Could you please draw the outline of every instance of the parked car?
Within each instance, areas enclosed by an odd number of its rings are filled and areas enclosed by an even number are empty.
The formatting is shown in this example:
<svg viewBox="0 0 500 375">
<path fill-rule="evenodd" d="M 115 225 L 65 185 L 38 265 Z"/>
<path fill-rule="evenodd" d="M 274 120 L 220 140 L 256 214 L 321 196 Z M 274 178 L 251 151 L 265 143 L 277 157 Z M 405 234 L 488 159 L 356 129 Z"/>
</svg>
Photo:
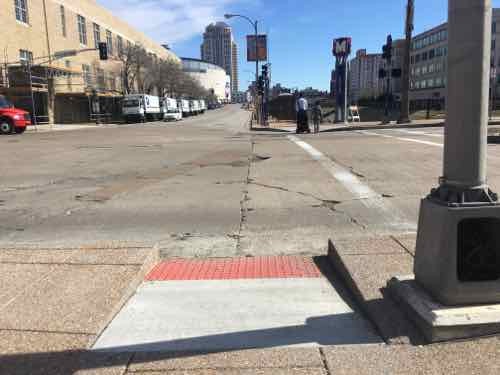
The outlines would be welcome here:
<svg viewBox="0 0 500 375">
<path fill-rule="evenodd" d="M 178 121 L 182 119 L 183 118 L 181 109 L 179 109 L 178 103 L 176 99 L 169 98 L 165 98 L 164 103 L 164 120 L 169 121 Z"/>
<path fill-rule="evenodd" d="M 3 96 L 0 95 L 0 134 L 10 134 L 14 133 L 21 134 L 26 130 L 27 126 L 31 125 L 31 117 L 29 112 L 22 110 L 17 108 Z"/>
<path fill-rule="evenodd" d="M 152 121 L 160 119 L 161 115 L 160 101 L 159 97 L 155 96 L 138 94 L 139 95 L 125 95 L 122 106 L 122 111 L 124 118 L 127 123 L 135 121 L 143 122 L 147 120 Z"/>
</svg>

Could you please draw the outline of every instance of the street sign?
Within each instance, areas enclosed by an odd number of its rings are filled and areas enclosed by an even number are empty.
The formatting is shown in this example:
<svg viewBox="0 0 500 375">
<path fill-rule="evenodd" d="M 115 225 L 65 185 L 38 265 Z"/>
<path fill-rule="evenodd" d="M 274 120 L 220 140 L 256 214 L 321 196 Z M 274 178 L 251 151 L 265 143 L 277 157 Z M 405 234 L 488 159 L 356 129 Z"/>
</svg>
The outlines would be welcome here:
<svg viewBox="0 0 500 375">
<path fill-rule="evenodd" d="M 352 39 L 349 37 L 346 37 L 342 38 L 338 38 L 333 41 L 333 55 L 338 58 L 341 57 L 345 57 L 349 55 L 350 55 L 351 51 Z"/>
<path fill-rule="evenodd" d="M 267 61 L 267 35 L 258 35 L 257 41 L 255 35 L 247 35 L 247 62 L 263 61 Z M 256 49 L 256 42 L 258 47 Z M 256 55 L 257 52 L 257 57 Z"/>
</svg>

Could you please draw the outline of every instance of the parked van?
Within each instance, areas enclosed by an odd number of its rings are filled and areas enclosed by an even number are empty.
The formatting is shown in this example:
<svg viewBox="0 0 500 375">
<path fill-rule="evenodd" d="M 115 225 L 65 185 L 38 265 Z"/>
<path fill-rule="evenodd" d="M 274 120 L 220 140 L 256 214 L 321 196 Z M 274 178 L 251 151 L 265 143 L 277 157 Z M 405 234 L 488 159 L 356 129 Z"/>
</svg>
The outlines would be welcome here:
<svg viewBox="0 0 500 375">
<path fill-rule="evenodd" d="M 200 112 L 204 114 L 207 109 L 207 105 L 205 100 L 201 100 L 199 101 L 200 103 Z"/>
<path fill-rule="evenodd" d="M 190 116 L 191 112 L 190 107 L 190 102 L 187 100 L 183 99 L 179 99 L 178 102 L 178 108 L 179 108 L 181 112 L 183 117 L 187 117 Z"/>
<path fill-rule="evenodd" d="M 198 100 L 191 100 L 189 101 L 190 105 L 191 113 L 194 115 L 198 115 L 200 112 L 200 108 Z"/>
<path fill-rule="evenodd" d="M 137 121 L 141 122 L 158 120 L 161 116 L 160 101 L 158 97 L 149 95 L 135 94 L 137 95 L 125 95 L 122 105 L 122 111 L 124 118 L 127 123 Z"/>
<path fill-rule="evenodd" d="M 179 109 L 178 103 L 176 99 L 169 98 L 165 98 L 164 103 L 163 109 L 164 111 L 164 120 L 169 121 L 178 121 L 182 119 L 182 113 L 181 109 Z"/>
</svg>

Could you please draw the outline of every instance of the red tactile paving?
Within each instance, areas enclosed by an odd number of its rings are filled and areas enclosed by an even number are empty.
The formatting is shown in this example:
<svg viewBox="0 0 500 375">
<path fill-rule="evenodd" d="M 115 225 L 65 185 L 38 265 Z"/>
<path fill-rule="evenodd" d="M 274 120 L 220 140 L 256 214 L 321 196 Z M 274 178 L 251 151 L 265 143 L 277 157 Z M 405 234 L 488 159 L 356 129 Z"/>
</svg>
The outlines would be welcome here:
<svg viewBox="0 0 500 375">
<path fill-rule="evenodd" d="M 274 257 L 240 258 L 230 259 L 202 260 L 192 260 L 180 259 L 163 262 L 154 267 L 152 271 L 146 276 L 146 281 L 202 280 L 260 279 L 277 278 L 316 278 L 321 276 L 320 271 L 314 263 L 311 258 L 278 256 Z"/>
</svg>

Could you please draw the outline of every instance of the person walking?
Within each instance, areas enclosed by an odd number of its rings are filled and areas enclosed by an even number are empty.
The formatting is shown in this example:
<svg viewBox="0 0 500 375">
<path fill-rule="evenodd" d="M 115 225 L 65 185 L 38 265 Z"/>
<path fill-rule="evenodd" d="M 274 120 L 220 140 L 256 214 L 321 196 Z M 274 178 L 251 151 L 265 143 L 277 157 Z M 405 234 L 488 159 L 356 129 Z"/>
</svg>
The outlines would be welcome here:
<svg viewBox="0 0 500 375">
<path fill-rule="evenodd" d="M 308 101 L 304 98 L 302 93 L 299 94 L 299 98 L 296 103 L 297 121 L 297 127 L 296 132 L 297 134 L 302 133 L 309 133 L 311 132 L 309 127 L 308 114 L 307 115 L 308 107 Z"/>
<path fill-rule="evenodd" d="M 323 120 L 322 107 L 321 109 L 320 101 L 316 101 L 312 111 L 312 114 L 314 126 L 314 133 L 319 133 L 320 129 L 320 124 Z"/>
</svg>

